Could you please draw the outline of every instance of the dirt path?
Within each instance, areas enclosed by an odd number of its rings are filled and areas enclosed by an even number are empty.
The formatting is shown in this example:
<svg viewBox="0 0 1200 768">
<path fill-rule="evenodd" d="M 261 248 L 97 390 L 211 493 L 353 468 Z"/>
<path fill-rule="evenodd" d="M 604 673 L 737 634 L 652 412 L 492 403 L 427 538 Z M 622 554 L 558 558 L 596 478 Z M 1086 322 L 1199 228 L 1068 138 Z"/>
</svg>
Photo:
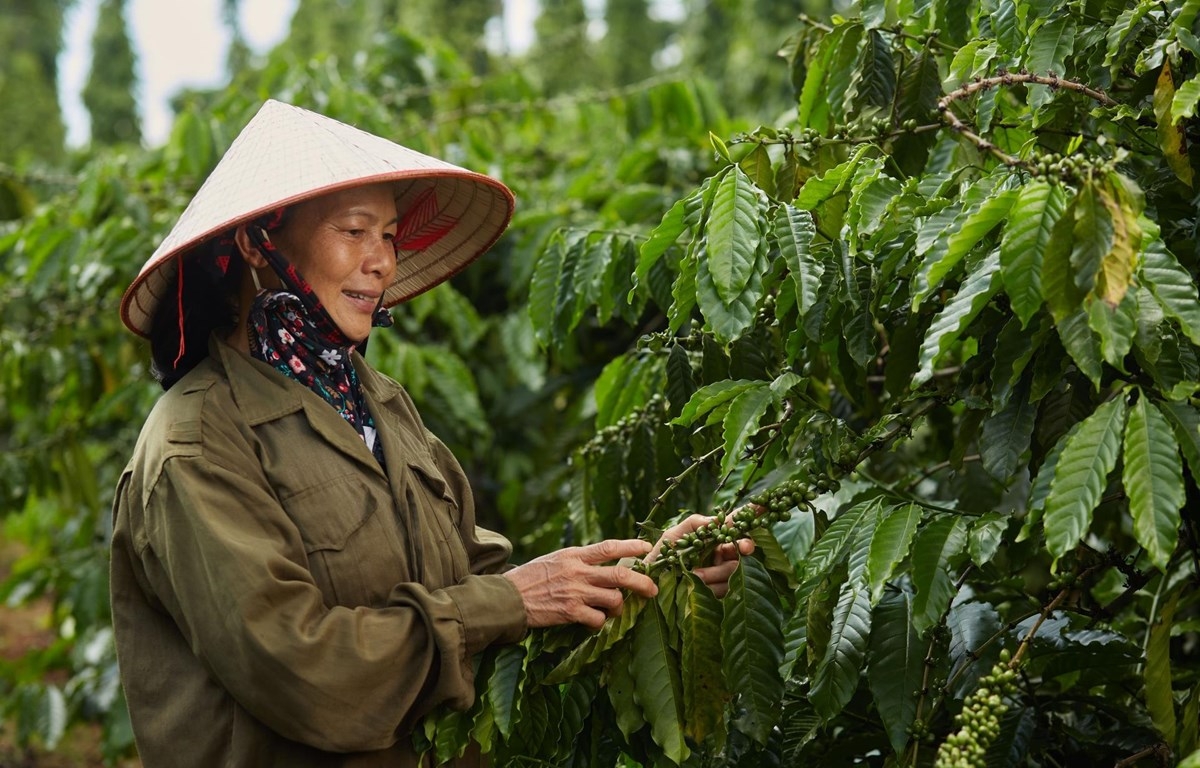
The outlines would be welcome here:
<svg viewBox="0 0 1200 768">
<path fill-rule="evenodd" d="M 16 742 L 15 726 L 9 722 L 0 722 L 0 768 L 104 768 L 101 729 L 97 724 L 80 724 L 70 729 L 55 751 L 49 752 L 39 748 L 21 749 Z M 41 598 L 15 608 L 0 604 L 0 666 L 7 666 L 31 651 L 48 647 L 54 640 L 55 634 L 51 624 L 51 601 L 46 598 Z M 16 544 L 0 539 L 0 582 L 6 579 L 21 550 Z M 118 763 L 116 768 L 140 768 L 140 761 L 135 759 Z"/>
</svg>

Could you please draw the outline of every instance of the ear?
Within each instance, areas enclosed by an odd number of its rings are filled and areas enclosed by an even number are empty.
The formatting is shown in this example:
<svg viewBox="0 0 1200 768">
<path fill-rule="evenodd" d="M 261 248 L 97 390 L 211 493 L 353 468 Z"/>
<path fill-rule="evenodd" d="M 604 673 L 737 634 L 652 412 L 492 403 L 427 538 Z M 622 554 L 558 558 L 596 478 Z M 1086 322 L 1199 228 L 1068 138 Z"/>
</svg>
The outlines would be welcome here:
<svg viewBox="0 0 1200 768">
<path fill-rule="evenodd" d="M 244 224 L 237 227 L 235 231 L 234 240 L 238 250 L 245 262 L 253 268 L 258 269 L 268 266 L 266 260 L 250 238 L 247 231 L 247 225 Z"/>
</svg>

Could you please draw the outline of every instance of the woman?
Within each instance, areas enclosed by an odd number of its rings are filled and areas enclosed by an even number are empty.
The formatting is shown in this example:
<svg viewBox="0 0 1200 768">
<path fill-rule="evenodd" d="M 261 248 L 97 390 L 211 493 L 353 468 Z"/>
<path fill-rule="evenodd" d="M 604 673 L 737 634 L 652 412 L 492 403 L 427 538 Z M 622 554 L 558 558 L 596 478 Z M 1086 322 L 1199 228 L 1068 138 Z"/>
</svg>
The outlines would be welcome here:
<svg viewBox="0 0 1200 768">
<path fill-rule="evenodd" d="M 270 100 L 244 129 L 122 299 L 122 316 L 129 329 L 150 339 L 156 372 L 167 391 L 151 412 L 115 498 L 111 589 L 118 658 L 139 752 L 145 766 L 416 766 L 410 732 L 422 716 L 441 702 L 465 708 L 473 701 L 472 656 L 490 644 L 519 641 L 527 628 L 577 622 L 594 628 L 621 611 L 623 589 L 647 597 L 657 592 L 651 579 L 611 561 L 647 555 L 649 544 L 629 539 L 564 550 L 508 568 L 510 546 L 501 536 L 476 527 L 471 492 L 458 462 L 426 429 L 404 389 L 366 364 L 359 353 L 373 327 L 391 324 L 385 308 L 428 289 L 464 268 L 495 241 L 511 217 L 513 198 L 504 185 L 304 110 Z M 699 574 L 721 591 L 736 563 L 736 551 Z M 678 536 L 707 520 L 698 516 L 671 532 Z"/>
</svg>

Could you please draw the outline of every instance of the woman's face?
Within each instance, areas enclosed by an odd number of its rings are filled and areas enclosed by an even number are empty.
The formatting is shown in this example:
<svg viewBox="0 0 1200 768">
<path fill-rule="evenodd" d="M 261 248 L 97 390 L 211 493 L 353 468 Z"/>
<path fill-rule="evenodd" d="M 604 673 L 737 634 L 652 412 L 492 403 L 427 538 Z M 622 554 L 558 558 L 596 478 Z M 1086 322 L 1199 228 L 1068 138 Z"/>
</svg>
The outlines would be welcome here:
<svg viewBox="0 0 1200 768">
<path fill-rule="evenodd" d="M 287 222 L 270 236 L 279 252 L 300 271 L 345 337 L 357 342 L 365 340 L 371 331 L 373 315 L 385 290 L 391 283 L 396 267 L 396 256 L 393 242 L 397 229 L 397 211 L 392 185 L 378 184 L 334 192 L 296 205 L 291 210 Z"/>
</svg>

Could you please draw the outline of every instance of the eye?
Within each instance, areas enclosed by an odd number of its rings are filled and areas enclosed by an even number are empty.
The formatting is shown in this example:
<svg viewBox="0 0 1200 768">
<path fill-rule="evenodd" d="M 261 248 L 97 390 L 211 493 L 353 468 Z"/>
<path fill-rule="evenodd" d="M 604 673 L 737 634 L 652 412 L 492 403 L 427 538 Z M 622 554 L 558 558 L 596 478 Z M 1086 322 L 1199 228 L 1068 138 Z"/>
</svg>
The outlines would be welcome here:
<svg viewBox="0 0 1200 768">
<path fill-rule="evenodd" d="M 383 240 L 390 242 L 394 242 L 396 235 L 395 233 L 385 231 L 383 234 Z"/>
</svg>

